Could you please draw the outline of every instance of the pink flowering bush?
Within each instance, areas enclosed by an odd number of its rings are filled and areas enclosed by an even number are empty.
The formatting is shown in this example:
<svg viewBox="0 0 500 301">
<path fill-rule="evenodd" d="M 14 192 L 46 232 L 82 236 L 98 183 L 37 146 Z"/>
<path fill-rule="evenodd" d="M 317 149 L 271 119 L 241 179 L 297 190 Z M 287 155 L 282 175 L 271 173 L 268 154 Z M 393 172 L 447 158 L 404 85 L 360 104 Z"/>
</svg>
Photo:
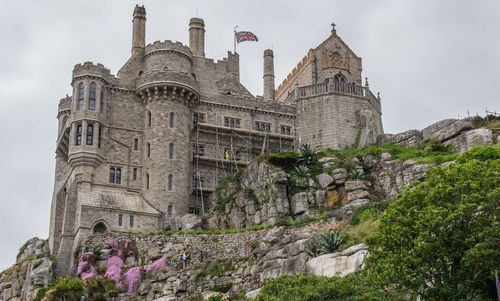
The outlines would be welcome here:
<svg viewBox="0 0 500 301">
<path fill-rule="evenodd" d="M 141 281 L 141 268 L 139 267 L 133 267 L 126 272 L 124 276 L 124 286 L 128 287 L 127 288 L 127 291 L 129 295 L 134 295 L 138 291 Z"/>
<path fill-rule="evenodd" d="M 76 275 L 81 277 L 81 278 L 85 280 L 96 276 L 97 274 L 97 270 L 95 266 L 94 265 L 94 256 L 93 252 L 86 252 L 80 256 Z"/>
<path fill-rule="evenodd" d="M 118 256 L 113 256 L 107 260 L 106 265 L 107 269 L 106 270 L 105 277 L 114 280 L 118 288 L 118 282 L 120 281 L 121 275 L 121 270 L 124 263 L 122 259 Z"/>
<path fill-rule="evenodd" d="M 81 278 L 84 280 L 86 280 L 97 276 L 97 270 L 95 266 L 91 265 L 88 272 L 85 272 L 81 273 Z"/>
<path fill-rule="evenodd" d="M 170 265 L 167 260 L 166 257 L 161 257 L 152 263 L 145 266 L 145 269 L 147 273 L 158 274 L 170 268 Z"/>
</svg>

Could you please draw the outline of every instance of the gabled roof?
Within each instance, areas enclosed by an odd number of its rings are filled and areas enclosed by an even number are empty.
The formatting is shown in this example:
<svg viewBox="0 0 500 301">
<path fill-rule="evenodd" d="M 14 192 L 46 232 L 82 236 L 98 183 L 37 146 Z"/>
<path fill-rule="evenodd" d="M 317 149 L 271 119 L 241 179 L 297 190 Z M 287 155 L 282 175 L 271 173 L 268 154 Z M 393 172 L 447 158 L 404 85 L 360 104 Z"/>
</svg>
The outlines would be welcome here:
<svg viewBox="0 0 500 301">
<path fill-rule="evenodd" d="M 360 57 L 355 54 L 352 50 L 336 33 L 332 33 L 330 36 L 314 49 L 315 52 L 321 49 L 323 46 L 324 45 L 331 40 L 336 39 L 349 51 L 351 55 L 358 59 L 362 59 Z"/>
<path fill-rule="evenodd" d="M 126 191 L 122 189 L 117 189 L 105 187 L 98 187 L 94 186 L 89 189 L 78 188 L 78 198 L 80 205 L 99 208 L 116 210 L 137 212 L 147 214 L 160 215 L 160 212 L 141 197 L 140 193 Z"/>
</svg>

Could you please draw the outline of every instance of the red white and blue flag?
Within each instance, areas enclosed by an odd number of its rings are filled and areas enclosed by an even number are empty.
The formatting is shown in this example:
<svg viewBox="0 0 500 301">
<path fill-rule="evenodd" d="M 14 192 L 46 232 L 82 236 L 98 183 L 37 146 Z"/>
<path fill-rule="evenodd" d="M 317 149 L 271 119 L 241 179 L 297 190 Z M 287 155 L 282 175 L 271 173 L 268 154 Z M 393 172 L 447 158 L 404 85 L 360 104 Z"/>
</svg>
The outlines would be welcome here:
<svg viewBox="0 0 500 301">
<path fill-rule="evenodd" d="M 258 39 L 256 35 L 251 32 L 247 31 L 240 31 L 236 32 L 235 30 L 235 35 L 236 41 L 238 44 L 245 41 L 258 41 Z"/>
</svg>

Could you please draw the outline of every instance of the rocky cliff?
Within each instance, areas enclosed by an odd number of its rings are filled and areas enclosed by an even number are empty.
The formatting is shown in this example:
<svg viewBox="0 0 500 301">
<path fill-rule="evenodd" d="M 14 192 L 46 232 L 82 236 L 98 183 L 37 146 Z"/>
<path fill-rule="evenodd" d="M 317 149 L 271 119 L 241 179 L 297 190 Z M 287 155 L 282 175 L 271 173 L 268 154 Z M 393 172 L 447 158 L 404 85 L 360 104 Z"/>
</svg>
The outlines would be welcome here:
<svg viewBox="0 0 500 301">
<path fill-rule="evenodd" d="M 180 300 L 187 298 L 198 301 L 220 293 L 238 301 L 255 294 L 267 278 L 302 273 L 326 276 L 344 276 L 361 268 L 369 250 L 363 239 L 353 234 L 347 241 L 339 240 L 341 249 L 315 249 L 325 233 L 338 235 L 338 229 L 348 233 L 356 214 L 372 206 L 383 206 L 391 201 L 406 187 L 425 178 L 427 172 L 436 165 L 448 164 L 457 157 L 456 152 L 463 152 L 477 145 L 486 145 L 498 142 L 498 129 L 478 128 L 473 119 L 440 121 L 422 130 L 413 130 L 397 134 L 386 134 L 379 137 L 379 145 L 362 149 L 326 150 L 302 149 L 298 152 L 261 155 L 244 169 L 220 182 L 210 201 L 210 213 L 201 217 L 186 215 L 176 219 L 177 228 L 184 231 L 168 231 L 148 234 L 112 233 L 90 236 L 82 242 L 74 256 L 80 260 L 74 274 L 85 281 L 76 285 L 75 296 L 84 296 L 90 300 Z M 0 300 L 41 300 L 47 287 L 53 285 L 53 267 L 46 241 L 35 238 L 26 243 L 21 249 L 15 265 L 0 274 Z M 44 300 L 58 300 L 52 287 Z M 181 260 L 181 254 L 189 254 L 189 260 Z"/>
</svg>

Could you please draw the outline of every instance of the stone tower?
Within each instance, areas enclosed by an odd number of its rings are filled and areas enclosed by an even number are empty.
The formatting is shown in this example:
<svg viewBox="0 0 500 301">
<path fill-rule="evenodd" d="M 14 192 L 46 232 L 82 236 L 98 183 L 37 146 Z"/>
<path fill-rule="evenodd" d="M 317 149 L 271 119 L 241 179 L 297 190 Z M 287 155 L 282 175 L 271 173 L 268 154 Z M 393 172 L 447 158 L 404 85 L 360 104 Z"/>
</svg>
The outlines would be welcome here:
<svg viewBox="0 0 500 301">
<path fill-rule="evenodd" d="M 194 56 L 205 57 L 204 47 L 205 41 L 204 34 L 205 36 L 205 25 L 203 19 L 199 18 L 191 18 L 189 25 L 189 46 Z"/>
<path fill-rule="evenodd" d="M 263 57 L 264 61 L 263 62 L 264 67 L 263 76 L 264 87 L 263 90 L 263 100 L 275 100 L 275 87 L 274 64 L 274 57 L 272 49 L 265 49 Z"/>
<path fill-rule="evenodd" d="M 180 214 L 188 214 L 188 205 L 186 201 L 189 197 L 191 166 L 189 154 L 191 149 L 190 142 L 192 108 L 198 104 L 199 99 L 198 84 L 194 78 L 192 53 L 188 47 L 181 44 L 168 41 L 164 42 L 157 42 L 146 46 L 144 60 L 144 72 L 138 79 L 136 92 L 142 100 L 145 106 L 144 125 L 144 134 L 145 152 L 143 160 L 143 169 L 144 175 L 143 194 L 156 208 L 165 213 L 167 219 Z"/>
<path fill-rule="evenodd" d="M 133 22 L 132 45 L 132 54 L 139 54 L 143 50 L 145 46 L 146 24 L 146 9 L 142 6 L 136 5 L 133 14 L 133 18 L 132 22 Z"/>
</svg>

